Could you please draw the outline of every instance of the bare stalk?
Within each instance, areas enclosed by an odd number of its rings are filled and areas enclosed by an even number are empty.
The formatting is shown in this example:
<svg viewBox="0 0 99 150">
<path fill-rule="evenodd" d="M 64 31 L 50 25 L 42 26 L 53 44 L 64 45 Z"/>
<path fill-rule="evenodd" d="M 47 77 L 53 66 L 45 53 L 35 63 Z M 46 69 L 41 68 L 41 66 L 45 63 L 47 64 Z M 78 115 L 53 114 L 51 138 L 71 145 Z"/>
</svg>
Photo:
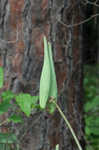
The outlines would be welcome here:
<svg viewBox="0 0 99 150">
<path fill-rule="evenodd" d="M 64 120 L 66 124 L 71 132 L 74 139 L 79 149 L 80 150 L 82 150 L 82 148 L 78 140 L 74 131 L 66 117 L 59 106 L 55 101 L 51 99 L 51 100 L 56 106 L 60 114 Z"/>
</svg>

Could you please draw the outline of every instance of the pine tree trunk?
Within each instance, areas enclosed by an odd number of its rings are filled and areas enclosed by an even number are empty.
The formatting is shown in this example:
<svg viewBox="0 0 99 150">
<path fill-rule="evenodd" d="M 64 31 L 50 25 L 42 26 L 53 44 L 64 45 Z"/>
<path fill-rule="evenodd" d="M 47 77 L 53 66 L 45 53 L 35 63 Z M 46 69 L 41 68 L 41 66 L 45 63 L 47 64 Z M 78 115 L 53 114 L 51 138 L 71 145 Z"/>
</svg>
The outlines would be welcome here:
<svg viewBox="0 0 99 150">
<path fill-rule="evenodd" d="M 99 66 L 99 18 L 97 16 L 96 21 L 96 27 L 97 39 L 97 44 L 96 42 L 97 47 L 96 60 L 96 64 L 98 64 Z M 98 9 L 97 7 L 96 12 L 99 13 L 99 8 Z"/>
<path fill-rule="evenodd" d="M 67 25 L 74 24 L 80 22 L 82 18 L 82 14 L 81 7 L 79 1 L 71 0 L 7 0 L 0 0 L 0 65 L 4 67 L 5 71 L 5 84 L 3 89 L 10 89 L 16 93 L 22 92 L 27 93 L 27 92 L 33 95 L 38 95 L 39 89 L 39 85 L 40 77 L 43 61 L 43 36 L 46 35 L 47 39 L 52 43 L 54 58 L 57 79 L 59 96 L 58 99 L 58 103 L 69 120 L 79 140 L 83 147 L 83 123 L 82 118 L 83 116 L 82 111 L 83 107 L 82 86 L 82 25 L 78 26 L 65 26 Z M 71 134 L 57 110 L 52 116 L 45 112 L 39 112 L 33 111 L 31 118 L 26 118 L 25 124 L 17 127 L 17 134 L 21 140 L 21 146 L 22 150 L 55 150 L 56 143 L 60 145 L 60 150 L 76 150 L 78 149 L 73 138 Z"/>
</svg>

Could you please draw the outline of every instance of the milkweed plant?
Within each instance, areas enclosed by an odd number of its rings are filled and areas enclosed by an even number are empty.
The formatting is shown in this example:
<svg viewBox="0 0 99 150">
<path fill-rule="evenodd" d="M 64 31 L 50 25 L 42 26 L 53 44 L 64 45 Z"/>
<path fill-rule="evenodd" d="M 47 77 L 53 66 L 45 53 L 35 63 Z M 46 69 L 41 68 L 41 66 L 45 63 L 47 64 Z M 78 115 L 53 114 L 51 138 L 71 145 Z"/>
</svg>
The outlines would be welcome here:
<svg viewBox="0 0 99 150">
<path fill-rule="evenodd" d="M 44 41 L 44 60 L 41 74 L 40 83 L 39 96 L 31 96 L 30 94 L 26 93 L 22 93 L 16 94 L 9 90 L 5 91 L 1 93 L 0 97 L 2 101 L 0 103 L 0 115 L 5 114 L 3 113 L 8 112 L 9 108 L 12 109 L 13 107 L 12 108 L 13 103 L 10 102 L 14 99 L 16 101 L 14 101 L 20 109 L 27 117 L 29 117 L 33 108 L 40 108 L 42 110 L 48 111 L 51 114 L 53 114 L 56 108 L 57 108 L 61 116 L 64 120 L 66 124 L 71 132 L 74 139 L 79 149 L 79 150 L 83 150 L 82 149 L 78 140 L 69 122 L 66 117 L 57 103 L 58 94 L 57 90 L 57 86 L 56 77 L 53 59 L 51 43 L 46 41 L 48 40 L 46 38 L 45 35 L 43 39 Z M 0 141 L 3 141 L 0 143 L 5 144 L 6 142 L 11 143 L 13 143 L 17 141 L 17 140 L 14 134 L 9 134 L 9 136 L 8 137 L 8 133 L 0 133 Z M 15 111 L 15 114 L 12 115 L 2 122 L 1 121 L 0 126 L 4 125 L 4 124 L 9 122 L 20 123 L 22 122 L 22 118 L 21 115 L 17 115 Z M 0 88 L 2 88 L 4 83 L 4 71 L 3 67 L 0 67 Z M 56 145 L 56 150 L 59 150 L 59 145 Z M 39 102 L 39 107 L 38 106 L 38 100 Z M 19 147 L 17 147 L 17 150 L 18 150 Z"/>
</svg>

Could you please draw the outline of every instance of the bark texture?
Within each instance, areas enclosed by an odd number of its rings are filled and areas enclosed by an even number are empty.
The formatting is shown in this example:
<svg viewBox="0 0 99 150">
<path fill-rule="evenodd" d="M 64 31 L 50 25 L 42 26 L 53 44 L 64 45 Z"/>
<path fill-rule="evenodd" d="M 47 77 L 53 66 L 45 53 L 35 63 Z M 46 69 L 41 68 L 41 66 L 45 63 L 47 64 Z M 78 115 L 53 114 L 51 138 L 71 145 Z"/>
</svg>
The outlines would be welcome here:
<svg viewBox="0 0 99 150">
<path fill-rule="evenodd" d="M 83 147 L 83 133 L 82 110 L 82 106 L 83 102 L 82 95 L 82 34 L 82 26 L 75 26 L 75 27 L 63 25 L 62 22 L 69 25 L 74 24 L 80 22 L 82 16 L 81 5 L 79 1 L 71 0 L 7 0 L 0 0 L 0 66 L 3 66 L 5 70 L 5 84 L 3 89 L 10 89 L 16 93 L 20 92 L 29 93 L 33 95 L 37 95 L 39 90 L 39 85 L 40 77 L 43 61 L 43 36 L 46 35 L 47 39 L 52 43 L 54 58 L 57 79 L 59 96 L 58 101 L 62 109 L 68 118 L 79 140 Z M 52 115 L 50 115 L 45 112 L 39 112 L 33 111 L 33 112 L 30 118 L 24 118 L 25 122 L 23 126 L 17 125 L 14 129 L 16 128 L 16 135 L 20 138 L 21 142 L 21 150 L 55 150 L 56 143 L 60 145 L 60 150 L 76 150 L 78 149 L 74 141 L 70 132 L 66 126 L 63 120 L 60 116 L 57 111 Z"/>
</svg>

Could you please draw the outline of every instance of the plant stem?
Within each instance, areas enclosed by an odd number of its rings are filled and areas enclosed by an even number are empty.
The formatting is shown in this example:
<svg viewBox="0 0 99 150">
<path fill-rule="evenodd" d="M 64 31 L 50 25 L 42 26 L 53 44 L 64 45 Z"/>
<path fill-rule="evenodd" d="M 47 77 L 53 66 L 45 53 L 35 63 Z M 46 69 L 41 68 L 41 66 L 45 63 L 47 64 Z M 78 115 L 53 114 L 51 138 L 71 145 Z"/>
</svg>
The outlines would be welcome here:
<svg viewBox="0 0 99 150">
<path fill-rule="evenodd" d="M 82 150 L 82 148 L 78 140 L 74 131 L 66 117 L 57 103 L 53 100 L 52 101 L 56 106 L 60 114 L 64 120 L 66 124 L 70 130 L 75 141 L 79 149 L 80 150 Z"/>
</svg>

